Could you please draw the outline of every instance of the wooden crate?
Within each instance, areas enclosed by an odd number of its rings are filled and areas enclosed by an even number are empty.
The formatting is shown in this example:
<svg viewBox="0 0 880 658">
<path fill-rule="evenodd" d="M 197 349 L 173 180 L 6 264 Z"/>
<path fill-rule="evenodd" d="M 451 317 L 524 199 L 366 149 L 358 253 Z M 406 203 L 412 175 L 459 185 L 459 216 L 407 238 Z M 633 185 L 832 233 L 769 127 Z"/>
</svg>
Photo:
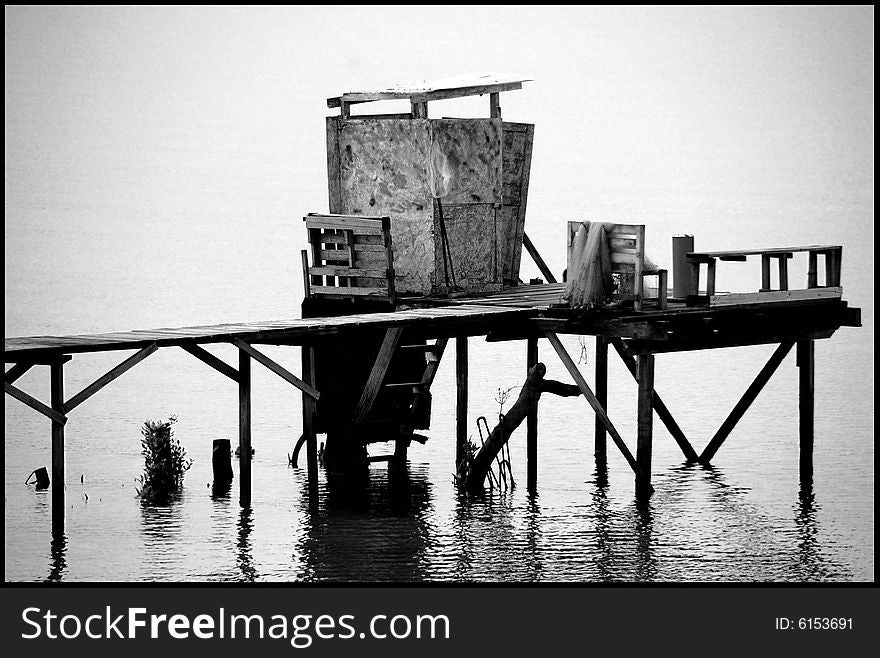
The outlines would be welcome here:
<svg viewBox="0 0 880 658">
<path fill-rule="evenodd" d="M 390 217 L 337 215 L 331 214 L 309 214 L 304 219 L 308 233 L 312 264 L 308 265 L 308 254 L 303 251 L 303 275 L 306 297 L 318 296 L 337 297 L 364 297 L 376 300 L 396 301 Z"/>
</svg>

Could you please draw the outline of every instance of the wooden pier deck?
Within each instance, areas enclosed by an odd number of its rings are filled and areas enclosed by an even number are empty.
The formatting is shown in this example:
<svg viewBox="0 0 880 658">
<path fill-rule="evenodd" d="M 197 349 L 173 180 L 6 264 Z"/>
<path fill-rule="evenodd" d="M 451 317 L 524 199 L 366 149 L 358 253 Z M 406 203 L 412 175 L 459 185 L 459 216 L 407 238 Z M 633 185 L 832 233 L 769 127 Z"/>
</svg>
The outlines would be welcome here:
<svg viewBox="0 0 880 658">
<path fill-rule="evenodd" d="M 385 335 L 352 422 L 369 414 L 404 329 L 438 341 L 424 346 L 426 353 L 436 352 L 428 386 L 448 339 L 456 339 L 457 450 L 460 454 L 467 442 L 467 338 L 484 335 L 488 341 L 526 340 L 526 369 L 538 363 L 538 340 L 547 339 L 595 414 L 595 454 L 604 461 L 608 435 L 636 474 L 636 492 L 652 492 L 650 481 L 653 413 L 664 423 L 688 461 L 709 462 L 788 353 L 797 345 L 800 394 L 801 475 L 812 473 L 813 381 L 814 340 L 830 337 L 840 326 L 860 326 L 860 311 L 843 301 L 840 286 L 740 295 L 727 294 L 693 295 L 686 299 L 670 299 L 663 309 L 647 301 L 638 312 L 630 305 L 613 304 L 588 311 L 570 309 L 562 303 L 563 284 L 523 285 L 480 296 L 398 299 L 397 310 L 336 316 L 142 330 L 84 335 L 9 337 L 4 342 L 6 393 L 52 420 L 52 482 L 64 484 L 64 427 L 73 409 L 162 347 L 179 347 L 238 384 L 239 394 L 240 502 L 250 506 L 251 480 L 250 439 L 251 362 L 255 360 L 303 392 L 303 433 L 300 442 L 306 444 L 312 504 L 316 504 L 318 471 L 315 420 L 320 391 L 315 387 L 314 343 L 338 336 Z M 696 451 L 653 387 L 654 353 L 776 343 L 778 347 L 703 451 Z M 607 347 L 612 346 L 635 378 L 638 389 L 638 431 L 634 455 L 607 415 Z M 65 398 L 63 367 L 74 355 L 125 350 L 136 352 L 70 398 Z M 589 385 L 559 339 L 558 334 L 596 335 L 595 388 Z M 47 405 L 13 385 L 26 372 L 35 366 L 49 366 L 51 398 Z M 303 371 L 299 377 L 255 348 L 260 345 L 303 345 Z M 536 487 L 537 412 L 532 412 L 527 425 L 528 487 Z M 64 533 L 64 486 L 52 486 L 53 533 Z M 238 364 L 231 366 L 201 346 L 221 342 L 238 347 Z"/>
</svg>

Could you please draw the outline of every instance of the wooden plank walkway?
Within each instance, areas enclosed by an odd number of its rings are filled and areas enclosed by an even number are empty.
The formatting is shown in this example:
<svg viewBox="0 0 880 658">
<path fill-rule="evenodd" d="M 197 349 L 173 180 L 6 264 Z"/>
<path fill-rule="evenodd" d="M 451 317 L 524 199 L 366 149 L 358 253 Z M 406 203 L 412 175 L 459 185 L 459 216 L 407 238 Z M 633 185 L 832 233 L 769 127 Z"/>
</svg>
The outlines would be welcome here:
<svg viewBox="0 0 880 658">
<path fill-rule="evenodd" d="M 525 319 L 537 313 L 537 307 L 525 300 L 519 305 L 502 305 L 463 303 L 450 306 L 408 309 L 391 312 L 358 314 L 335 317 L 303 318 L 244 323 L 234 323 L 84 335 L 15 337 L 5 338 L 4 350 L 6 363 L 39 361 L 66 354 L 138 349 L 154 343 L 161 347 L 227 342 L 239 339 L 249 343 L 268 344 L 304 344 L 315 338 L 334 334 L 351 329 L 382 329 L 405 325 L 425 331 L 443 330 L 462 334 L 479 333 L 489 324 L 494 325 L 511 319 Z"/>
</svg>

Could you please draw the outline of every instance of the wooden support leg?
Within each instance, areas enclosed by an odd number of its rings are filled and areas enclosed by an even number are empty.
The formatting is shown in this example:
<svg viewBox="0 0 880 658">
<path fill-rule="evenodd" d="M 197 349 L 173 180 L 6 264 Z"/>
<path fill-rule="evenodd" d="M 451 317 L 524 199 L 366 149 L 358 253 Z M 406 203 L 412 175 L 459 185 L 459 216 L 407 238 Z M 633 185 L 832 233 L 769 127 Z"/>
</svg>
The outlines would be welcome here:
<svg viewBox="0 0 880 658">
<path fill-rule="evenodd" d="M 639 354 L 638 359 L 638 423 L 636 460 L 639 466 L 639 472 L 636 477 L 636 491 L 639 496 L 651 492 L 652 431 L 653 407 L 654 354 Z"/>
<path fill-rule="evenodd" d="M 64 423 L 53 417 L 52 422 L 52 480 L 51 484 L 52 502 L 52 536 L 58 538 L 64 536 L 65 522 L 65 448 Z M 50 389 L 51 409 L 63 415 L 64 400 L 63 362 L 50 363 Z"/>
<path fill-rule="evenodd" d="M 698 459 L 702 464 L 707 465 L 738 422 L 766 384 L 794 344 L 793 342 L 783 342 L 779 346 L 741 398 Z"/>
<path fill-rule="evenodd" d="M 800 455 L 799 465 L 801 484 L 811 482 L 813 473 L 814 416 L 814 360 L 815 342 L 811 340 L 803 340 L 797 342 L 797 364 L 799 368 L 799 421 Z"/>
<path fill-rule="evenodd" d="M 689 462 L 697 462 L 698 455 L 658 394 L 654 390 L 653 399 L 653 406 L 658 416 L 667 428 Z M 639 381 L 636 361 L 633 357 L 626 353 L 624 345 L 620 338 L 613 338 L 611 341 L 622 360 L 636 381 Z"/>
<path fill-rule="evenodd" d="M 250 507 L 251 503 L 251 370 L 251 356 L 243 350 L 239 348 L 239 431 L 240 501 L 241 507 Z"/>
<path fill-rule="evenodd" d="M 468 338 L 464 336 L 456 337 L 456 459 L 456 472 L 459 476 L 463 476 L 466 457 L 468 453 L 468 436 L 467 432 L 468 418 Z"/>
<path fill-rule="evenodd" d="M 771 263 L 770 256 L 766 254 L 762 254 L 762 291 L 767 291 L 771 290 Z"/>
<path fill-rule="evenodd" d="M 538 440 L 537 433 L 538 422 L 537 405 L 527 414 L 527 491 L 532 492 L 536 491 L 537 477 Z M 538 362 L 538 338 L 527 338 L 527 374 Z"/>
<path fill-rule="evenodd" d="M 593 410 L 601 420 L 612 439 L 638 478 L 644 480 L 640 472 L 640 467 L 624 442 L 622 438 L 608 417 L 604 409 L 599 403 L 577 367 L 557 336 L 554 332 L 547 332 L 546 336 L 552 346 Z M 651 485 L 647 484 L 646 488 L 650 490 Z"/>
<path fill-rule="evenodd" d="M 316 400 L 304 391 L 302 396 L 303 412 L 303 435 L 305 439 L 309 498 L 310 509 L 316 509 L 318 501 L 318 457 L 317 438 L 315 430 Z M 304 381 L 313 387 L 316 385 L 315 347 L 311 346 L 302 346 L 302 370 Z"/>
<path fill-rule="evenodd" d="M 595 389 L 596 399 L 607 413 L 607 389 L 608 339 L 602 336 L 596 337 Z M 605 426 L 601 419 L 596 415 L 594 431 L 594 455 L 597 468 L 604 469 L 607 464 L 607 434 Z"/>
</svg>

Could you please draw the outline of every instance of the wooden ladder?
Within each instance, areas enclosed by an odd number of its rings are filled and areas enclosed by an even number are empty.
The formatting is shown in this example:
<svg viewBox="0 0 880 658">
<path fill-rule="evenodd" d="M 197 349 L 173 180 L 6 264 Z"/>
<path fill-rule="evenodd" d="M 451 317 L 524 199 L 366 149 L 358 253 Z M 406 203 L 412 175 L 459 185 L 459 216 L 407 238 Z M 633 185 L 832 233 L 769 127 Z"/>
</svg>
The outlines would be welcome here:
<svg viewBox="0 0 880 658">
<path fill-rule="evenodd" d="M 414 341 L 409 345 L 403 341 L 404 330 L 400 327 L 392 327 L 387 330 L 360 398 L 354 411 L 347 435 L 346 441 L 361 440 L 365 443 L 373 442 L 365 434 L 370 427 L 378 431 L 385 429 L 395 438 L 395 456 L 374 457 L 370 461 L 389 461 L 393 459 L 405 459 L 407 449 L 411 441 L 424 442 L 427 438 L 414 433 L 415 429 L 428 427 L 429 416 L 425 411 L 430 409 L 430 390 L 449 338 L 439 338 L 433 344 Z M 390 381 L 390 367 L 396 355 L 415 352 L 424 353 L 425 364 L 420 378 L 414 381 Z M 382 394 L 398 395 L 402 389 L 411 393 L 391 417 L 384 418 L 375 416 L 375 404 Z"/>
</svg>

